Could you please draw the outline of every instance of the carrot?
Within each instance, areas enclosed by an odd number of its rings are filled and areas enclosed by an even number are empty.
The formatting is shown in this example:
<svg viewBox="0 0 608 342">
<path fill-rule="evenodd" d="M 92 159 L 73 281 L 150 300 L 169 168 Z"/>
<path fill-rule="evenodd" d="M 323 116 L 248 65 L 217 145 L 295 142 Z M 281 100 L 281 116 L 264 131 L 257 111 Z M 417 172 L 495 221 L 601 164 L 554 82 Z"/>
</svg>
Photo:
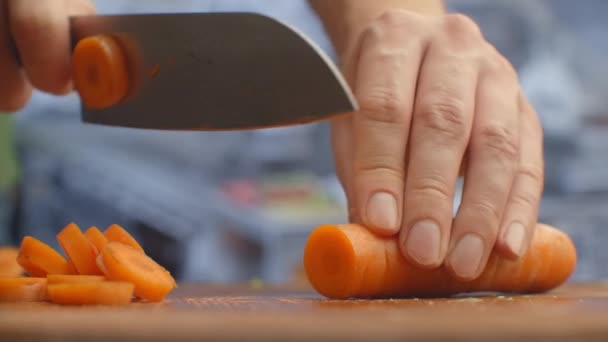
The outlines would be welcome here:
<svg viewBox="0 0 608 342">
<path fill-rule="evenodd" d="M 124 244 L 128 245 L 144 253 L 144 249 L 141 246 L 124 228 L 117 224 L 113 224 L 106 229 L 104 233 L 105 237 L 110 241 L 120 242 Z"/>
<path fill-rule="evenodd" d="M 135 284 L 134 294 L 138 297 L 150 301 L 162 301 L 169 292 L 176 287 L 175 281 L 168 271 L 146 255 L 133 247 L 117 242 L 110 241 L 106 246 L 102 252 L 98 257 L 97 261 L 100 269 L 104 270 L 105 275 L 109 280 L 129 282 Z"/>
<path fill-rule="evenodd" d="M 74 49 L 72 59 L 72 71 L 75 87 L 79 94 L 85 107 L 91 109 L 103 109 L 115 105 L 127 95 L 129 86 L 129 79 L 126 56 L 116 39 L 108 35 L 97 35 L 84 38 L 77 43 Z"/>
<path fill-rule="evenodd" d="M 18 248 L 10 247 L 0 247 L 0 277 L 18 277 L 22 275 L 24 271 L 23 269 L 16 260 L 19 252 Z"/>
<path fill-rule="evenodd" d="M 104 281 L 107 279 L 103 276 L 93 275 L 47 275 L 47 284 L 72 283 L 80 283 L 99 282 Z"/>
<path fill-rule="evenodd" d="M 103 275 L 102 271 L 97 266 L 95 258 L 97 254 L 95 248 L 84 235 L 76 224 L 70 223 L 61 231 L 57 235 L 57 239 L 78 273 L 84 275 Z"/>
<path fill-rule="evenodd" d="M 75 272 L 66 259 L 54 249 L 41 241 L 29 236 L 25 236 L 22 240 L 19 252 L 16 260 L 19 264 L 30 276 L 37 277 L 44 277 L 48 274 L 74 274 Z"/>
<path fill-rule="evenodd" d="M 0 302 L 24 302 L 42 301 L 46 300 L 47 296 L 46 287 L 47 289 L 47 282 L 45 278 L 29 277 L 7 278 L 0 278 Z"/>
<path fill-rule="evenodd" d="M 134 284 L 126 282 L 96 281 L 98 282 L 72 283 L 63 283 L 49 284 L 47 288 L 49 298 L 52 303 L 64 305 L 128 305 L 131 301 L 133 296 Z"/>
<path fill-rule="evenodd" d="M 450 275 L 444 266 L 429 270 L 415 267 L 409 264 L 401 254 L 395 238 L 380 238 L 362 226 L 351 224 L 344 225 L 323 225 L 313 231 L 307 241 L 304 254 L 304 265 L 307 276 L 311 284 L 317 292 L 331 299 L 430 296 L 445 296 L 470 292 L 501 292 L 526 293 L 543 292 L 559 286 L 567 280 L 574 270 L 577 258 L 574 244 L 566 234 L 550 226 L 539 224 L 528 253 L 516 261 L 501 258 L 496 254 L 492 254 L 482 275 L 475 280 L 468 282 L 458 280 Z"/>
<path fill-rule="evenodd" d="M 104 234 L 103 234 L 97 227 L 93 226 L 86 230 L 84 234 L 84 235 L 95 248 L 97 254 L 101 252 L 107 243 L 108 241 Z"/>
</svg>

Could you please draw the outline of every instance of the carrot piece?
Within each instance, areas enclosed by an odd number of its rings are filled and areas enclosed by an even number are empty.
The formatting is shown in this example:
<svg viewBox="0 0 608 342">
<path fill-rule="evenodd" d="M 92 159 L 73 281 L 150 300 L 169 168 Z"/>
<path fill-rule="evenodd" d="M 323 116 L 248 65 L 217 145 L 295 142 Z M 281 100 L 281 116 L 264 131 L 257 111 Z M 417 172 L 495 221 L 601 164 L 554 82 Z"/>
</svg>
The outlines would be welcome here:
<svg viewBox="0 0 608 342">
<path fill-rule="evenodd" d="M 124 228 L 117 224 L 113 224 L 105 230 L 104 234 L 108 241 L 112 241 L 119 242 L 130 246 L 144 253 L 144 249 L 141 246 Z"/>
<path fill-rule="evenodd" d="M 84 106 L 90 109 L 103 109 L 114 105 L 121 101 L 128 93 L 129 81 L 127 62 L 124 51 L 115 38 L 108 35 L 97 35 L 84 38 L 77 43 L 73 52 L 72 71 L 75 87 L 81 97 Z"/>
<path fill-rule="evenodd" d="M 103 276 L 93 275 L 47 275 L 47 284 L 72 283 L 80 283 L 99 282 L 104 281 L 107 279 Z"/>
<path fill-rule="evenodd" d="M 18 277 L 22 275 L 24 271 L 23 269 L 16 260 L 19 253 L 19 249 L 12 247 L 0 247 L 0 277 Z"/>
<path fill-rule="evenodd" d="M 57 235 L 57 239 L 78 273 L 82 275 L 103 275 L 102 271 L 97 267 L 95 259 L 97 254 L 94 247 L 84 235 L 76 224 L 70 223 L 61 231 Z"/>
<path fill-rule="evenodd" d="M 528 253 L 516 261 L 505 259 L 493 253 L 482 275 L 473 281 L 465 282 L 452 277 L 444 266 L 434 269 L 424 269 L 413 266 L 401 255 L 396 238 L 382 238 L 373 234 L 363 226 L 352 224 L 342 225 L 321 225 L 310 234 L 306 244 L 303 258 L 306 274 L 311 284 L 318 293 L 333 299 L 426 296 L 448 296 L 460 293 L 475 292 L 501 292 L 526 293 L 543 292 L 559 286 L 567 280 L 574 270 L 577 258 L 574 244 L 566 234 L 550 226 L 539 224 L 536 231 Z"/>
<path fill-rule="evenodd" d="M 0 302 L 26 302 L 43 301 L 47 299 L 47 282 L 45 278 L 31 277 L 4 278 L 0 277 Z"/>
<path fill-rule="evenodd" d="M 117 242 L 109 242 L 99 256 L 97 262 L 104 271 L 108 280 L 132 282 L 135 286 L 134 293 L 139 298 L 151 301 L 162 301 L 170 291 L 176 287 L 176 283 L 174 279 L 167 270 L 145 254 L 127 245 Z"/>
<path fill-rule="evenodd" d="M 64 305 L 128 305 L 131 301 L 133 296 L 134 284 L 126 282 L 99 281 L 97 282 L 73 283 L 63 283 L 49 284 L 47 288 L 49 298 L 52 303 Z"/>
<path fill-rule="evenodd" d="M 86 230 L 84 234 L 91 244 L 95 247 L 95 248 L 98 255 L 103 249 L 107 243 L 108 241 L 104 234 L 96 227 L 93 226 Z"/>
<path fill-rule="evenodd" d="M 75 272 L 66 259 L 53 248 L 37 239 L 26 235 L 22 240 L 18 256 L 16 260 L 30 276 L 37 277 L 45 277 L 49 274 L 74 274 Z"/>
</svg>

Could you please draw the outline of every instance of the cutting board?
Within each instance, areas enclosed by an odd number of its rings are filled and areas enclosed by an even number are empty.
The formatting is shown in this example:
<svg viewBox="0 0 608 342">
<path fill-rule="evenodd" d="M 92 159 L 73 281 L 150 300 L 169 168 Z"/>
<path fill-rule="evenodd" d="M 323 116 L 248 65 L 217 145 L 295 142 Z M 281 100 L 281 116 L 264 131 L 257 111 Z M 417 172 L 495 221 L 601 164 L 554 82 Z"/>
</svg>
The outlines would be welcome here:
<svg viewBox="0 0 608 342">
<path fill-rule="evenodd" d="M 323 299 L 310 290 L 270 287 L 182 285 L 162 304 L 137 303 L 121 308 L 95 307 L 63 307 L 42 303 L 0 304 L 0 341 L 117 341 L 264 340 L 304 340 L 308 341 L 327 340 L 370 341 L 393 340 L 442 341 L 449 339 L 473 341 L 521 341 L 530 340 L 573 341 L 608 341 L 608 283 L 578 284 L 567 285 L 549 293 L 538 295 L 500 296 L 490 294 L 449 298 L 421 299 L 335 301 Z"/>
</svg>

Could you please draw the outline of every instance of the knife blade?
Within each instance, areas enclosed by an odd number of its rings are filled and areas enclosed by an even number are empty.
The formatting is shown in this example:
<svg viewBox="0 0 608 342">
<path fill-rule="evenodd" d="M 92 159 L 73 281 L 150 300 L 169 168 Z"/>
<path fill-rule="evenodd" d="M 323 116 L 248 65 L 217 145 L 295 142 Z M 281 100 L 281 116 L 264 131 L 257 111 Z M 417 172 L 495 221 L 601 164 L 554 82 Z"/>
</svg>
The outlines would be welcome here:
<svg viewBox="0 0 608 342">
<path fill-rule="evenodd" d="M 70 17 L 70 34 L 73 48 L 79 40 L 92 35 L 110 34 L 119 39 L 128 53 L 130 79 L 133 87 L 127 97 L 117 104 L 106 109 L 92 110 L 81 106 L 81 119 L 87 123 L 147 129 L 176 130 L 236 130 L 265 128 L 303 124 L 329 119 L 333 116 L 352 112 L 357 109 L 357 103 L 348 85 L 338 69 L 327 55 L 310 39 L 294 28 L 270 17 L 254 13 L 174 13 L 164 14 L 100 15 Z"/>
</svg>

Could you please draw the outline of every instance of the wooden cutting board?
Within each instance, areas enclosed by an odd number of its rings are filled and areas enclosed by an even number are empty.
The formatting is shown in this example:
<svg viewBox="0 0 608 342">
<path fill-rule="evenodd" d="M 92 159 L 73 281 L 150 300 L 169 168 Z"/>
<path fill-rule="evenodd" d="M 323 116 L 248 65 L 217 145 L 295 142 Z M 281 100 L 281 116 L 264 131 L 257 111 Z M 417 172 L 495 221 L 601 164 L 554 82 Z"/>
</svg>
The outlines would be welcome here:
<svg viewBox="0 0 608 342">
<path fill-rule="evenodd" d="M 523 341 L 528 340 L 575 341 L 608 341 L 608 283 L 582 284 L 571 284 L 542 295 L 502 296 L 492 295 L 443 299 L 361 300 L 337 301 L 326 300 L 307 290 L 280 288 L 264 288 L 188 285 L 181 285 L 165 303 L 155 304 L 138 303 L 122 308 L 94 307 L 64 307 L 41 303 L 0 304 L 0 341 L 122 341 L 279 340 L 283 341 L 304 340 L 308 341 L 327 340 L 369 341 L 392 340 L 441 341 L 447 340 L 488 341 Z"/>
</svg>

